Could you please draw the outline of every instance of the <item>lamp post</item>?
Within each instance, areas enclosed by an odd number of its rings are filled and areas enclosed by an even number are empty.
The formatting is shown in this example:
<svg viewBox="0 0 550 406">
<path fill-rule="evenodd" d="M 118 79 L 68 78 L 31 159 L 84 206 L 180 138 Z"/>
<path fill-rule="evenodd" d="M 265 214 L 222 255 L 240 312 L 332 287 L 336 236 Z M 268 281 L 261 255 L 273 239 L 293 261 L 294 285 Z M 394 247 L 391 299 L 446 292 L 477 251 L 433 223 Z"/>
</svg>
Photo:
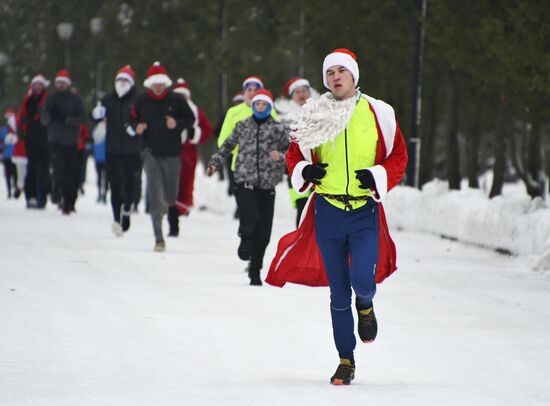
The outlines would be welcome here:
<svg viewBox="0 0 550 406">
<path fill-rule="evenodd" d="M 62 22 L 57 25 L 57 32 L 59 39 L 63 42 L 64 46 L 64 68 L 68 70 L 70 69 L 70 48 L 69 43 L 73 33 L 73 27 L 74 27 L 73 23 L 67 22 Z"/>
<path fill-rule="evenodd" d="M 412 124 L 410 137 L 408 141 L 408 147 L 409 163 L 407 169 L 407 185 L 419 188 L 419 183 L 420 155 L 421 140 L 419 128 L 421 123 L 421 109 L 422 77 L 423 53 L 424 45 L 424 21 L 426 16 L 427 0 L 418 0 L 420 11 L 419 19 L 417 24 L 415 61 L 413 99 Z"/>
<path fill-rule="evenodd" d="M 99 47 L 96 40 L 94 55 L 94 103 L 97 103 L 101 96 L 102 79 L 101 70 L 101 62 L 99 56 Z M 103 29 L 103 19 L 100 17 L 95 17 L 90 20 L 90 30 L 93 37 L 97 38 Z"/>
<path fill-rule="evenodd" d="M 7 54 L 3 52 L 0 52 L 0 100 L 4 98 L 5 98 L 5 88 L 4 84 L 5 80 L 4 79 L 5 67 L 8 63 L 9 62 L 9 58 Z"/>
</svg>

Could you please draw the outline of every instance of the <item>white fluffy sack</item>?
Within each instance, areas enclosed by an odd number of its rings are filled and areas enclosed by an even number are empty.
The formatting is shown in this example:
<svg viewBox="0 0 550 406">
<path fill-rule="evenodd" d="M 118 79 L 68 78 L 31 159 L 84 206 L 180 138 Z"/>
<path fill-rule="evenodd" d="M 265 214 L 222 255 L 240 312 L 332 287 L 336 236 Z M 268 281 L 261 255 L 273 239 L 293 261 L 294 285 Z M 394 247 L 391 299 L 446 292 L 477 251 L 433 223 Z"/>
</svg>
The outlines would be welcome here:
<svg viewBox="0 0 550 406">
<path fill-rule="evenodd" d="M 356 97 L 352 97 L 344 100 L 336 100 L 329 91 L 317 99 L 309 98 L 298 114 L 289 114 L 288 117 L 291 122 L 291 140 L 298 143 L 302 149 L 311 149 L 316 147 L 329 141 L 333 142 L 337 135 L 344 131 L 356 107 Z"/>
</svg>

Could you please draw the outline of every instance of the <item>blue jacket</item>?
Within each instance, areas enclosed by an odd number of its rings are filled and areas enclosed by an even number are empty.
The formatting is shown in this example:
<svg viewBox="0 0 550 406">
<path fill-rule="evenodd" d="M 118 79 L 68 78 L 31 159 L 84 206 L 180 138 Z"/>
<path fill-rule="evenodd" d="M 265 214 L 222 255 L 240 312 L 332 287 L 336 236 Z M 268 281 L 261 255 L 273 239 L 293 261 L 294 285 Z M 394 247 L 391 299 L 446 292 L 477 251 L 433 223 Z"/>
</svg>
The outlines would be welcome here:
<svg viewBox="0 0 550 406">
<path fill-rule="evenodd" d="M 106 158 L 106 143 L 105 139 L 100 143 L 94 143 L 93 146 L 93 154 L 94 158 L 97 163 L 101 163 L 105 162 Z"/>
<path fill-rule="evenodd" d="M 13 155 L 14 144 L 7 144 L 5 143 L 5 139 L 9 132 L 9 128 L 7 125 L 0 128 L 0 150 L 2 153 L 2 158 L 3 160 L 10 159 Z"/>
</svg>

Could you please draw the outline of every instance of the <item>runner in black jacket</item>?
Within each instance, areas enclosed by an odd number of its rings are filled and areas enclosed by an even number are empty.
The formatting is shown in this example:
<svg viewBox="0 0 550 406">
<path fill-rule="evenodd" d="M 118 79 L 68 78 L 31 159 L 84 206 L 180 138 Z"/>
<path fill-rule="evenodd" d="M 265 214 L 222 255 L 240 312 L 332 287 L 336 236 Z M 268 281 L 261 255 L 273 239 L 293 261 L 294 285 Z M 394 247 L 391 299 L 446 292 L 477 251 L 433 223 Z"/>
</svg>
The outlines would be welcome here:
<svg viewBox="0 0 550 406">
<path fill-rule="evenodd" d="M 114 90 L 105 96 L 92 112 L 92 118 L 97 122 L 106 119 L 106 165 L 107 177 L 111 191 L 111 203 L 114 221 L 111 229 L 116 236 L 122 236 L 124 231 L 128 230 L 130 226 L 130 216 L 137 186 L 136 178 L 141 175 L 140 137 L 137 136 L 131 125 L 131 108 L 136 98 L 136 91 L 134 86 L 135 74 L 129 64 L 119 69 L 115 78 Z"/>
<path fill-rule="evenodd" d="M 174 204 L 177 197 L 181 162 L 180 157 L 182 138 L 182 133 L 186 128 L 188 135 L 192 136 L 195 118 L 183 96 L 168 90 L 172 83 L 164 67 L 156 62 L 148 71 L 144 86 L 148 89 L 146 93 L 138 96 L 132 111 L 133 123 L 136 133 L 142 137 L 142 156 L 147 177 L 147 195 L 149 202 L 149 210 L 152 220 L 155 237 L 155 251 L 165 251 L 165 244 L 162 231 L 162 218 L 170 206 Z"/>
<path fill-rule="evenodd" d="M 42 125 L 47 126 L 48 140 L 52 160 L 53 176 L 52 201 L 60 205 L 63 214 L 68 215 L 75 211 L 75 205 L 80 177 L 77 144 L 78 144 L 80 125 L 84 123 L 86 119 L 82 98 L 70 91 L 71 81 L 69 72 L 61 69 L 57 74 L 55 80 L 56 92 L 47 96 L 41 116 Z"/>
</svg>

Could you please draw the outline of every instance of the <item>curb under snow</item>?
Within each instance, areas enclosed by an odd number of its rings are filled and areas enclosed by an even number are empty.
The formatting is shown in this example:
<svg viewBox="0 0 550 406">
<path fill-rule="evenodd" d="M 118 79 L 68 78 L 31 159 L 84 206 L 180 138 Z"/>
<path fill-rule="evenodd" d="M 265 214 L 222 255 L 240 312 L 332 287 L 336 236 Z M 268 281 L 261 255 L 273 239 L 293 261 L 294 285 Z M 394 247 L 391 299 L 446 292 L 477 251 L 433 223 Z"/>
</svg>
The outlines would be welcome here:
<svg viewBox="0 0 550 406">
<path fill-rule="evenodd" d="M 385 199 L 384 204 L 390 212 L 388 220 L 392 227 L 405 230 L 426 232 L 493 249 L 518 255 L 536 257 L 535 268 L 550 270 L 550 206 L 540 198 L 532 200 L 526 195 L 519 196 L 511 195 L 489 199 L 482 190 L 468 188 L 458 191 L 450 190 L 445 182 L 435 181 L 425 184 L 422 191 L 410 187 L 398 186 Z"/>
</svg>

